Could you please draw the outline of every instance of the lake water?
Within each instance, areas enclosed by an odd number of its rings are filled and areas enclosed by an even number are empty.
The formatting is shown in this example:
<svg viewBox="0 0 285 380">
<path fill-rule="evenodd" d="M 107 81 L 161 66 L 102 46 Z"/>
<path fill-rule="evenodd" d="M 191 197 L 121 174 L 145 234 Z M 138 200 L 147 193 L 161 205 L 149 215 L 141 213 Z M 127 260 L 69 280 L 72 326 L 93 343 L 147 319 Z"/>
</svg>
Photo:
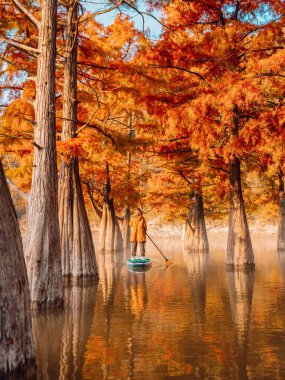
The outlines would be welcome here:
<svg viewBox="0 0 285 380">
<path fill-rule="evenodd" d="M 63 379 L 109 380 L 113 379 L 132 380 L 189 379 L 271 379 L 285 379 L 285 255 L 279 255 L 276 251 L 276 236 L 255 236 L 253 240 L 256 268 L 253 274 L 227 272 L 225 266 L 225 236 L 216 233 L 210 236 L 210 251 L 208 255 L 184 254 L 180 240 L 156 241 L 172 263 L 166 268 L 164 258 L 149 244 L 146 249 L 153 262 L 152 268 L 144 273 L 130 273 L 125 263 L 127 254 L 96 254 L 101 278 L 97 286 L 66 288 L 66 306 L 63 311 L 33 316 L 33 327 L 37 353 L 38 379 L 50 380 Z"/>
</svg>

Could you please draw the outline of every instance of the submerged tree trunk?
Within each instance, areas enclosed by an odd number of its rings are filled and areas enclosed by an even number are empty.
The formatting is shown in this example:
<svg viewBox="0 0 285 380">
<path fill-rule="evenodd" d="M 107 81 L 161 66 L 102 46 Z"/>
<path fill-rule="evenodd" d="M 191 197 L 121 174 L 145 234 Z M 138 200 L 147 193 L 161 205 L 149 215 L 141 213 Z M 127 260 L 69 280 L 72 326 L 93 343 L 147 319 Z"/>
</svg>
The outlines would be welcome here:
<svg viewBox="0 0 285 380">
<path fill-rule="evenodd" d="M 235 155 L 230 164 L 229 178 L 230 182 L 229 199 L 229 203 L 230 207 L 229 212 L 229 228 L 227 246 L 227 256 L 226 263 L 229 267 L 238 269 L 241 268 L 254 268 L 254 258 L 247 220 L 243 197 L 242 190 L 241 179 L 240 160 Z M 238 136 L 238 118 L 237 111 L 235 108 L 234 126 L 234 130 L 233 132 L 234 136 Z"/>
<path fill-rule="evenodd" d="M 60 243 L 59 234 L 58 211 L 57 178 L 56 153 L 55 106 L 55 78 L 56 32 L 56 0 L 43 0 L 41 4 L 41 20 L 39 30 L 39 37 L 36 94 L 36 105 L 35 110 L 36 122 L 34 130 L 34 157 L 31 190 L 28 197 L 27 224 L 25 243 L 25 252 L 31 296 L 32 307 L 37 309 L 49 306 L 57 307 L 63 305 L 63 284 L 61 270 Z"/>
<path fill-rule="evenodd" d="M 279 176 L 279 208 L 278 227 L 277 248 L 280 251 L 285 251 L 285 198 L 284 185 L 283 172 L 280 171 Z"/>
<path fill-rule="evenodd" d="M 110 198 L 111 188 L 109 173 L 109 166 L 107 162 L 106 167 L 106 174 L 107 172 L 106 182 L 104 186 L 103 202 L 103 208 L 102 217 L 100 222 L 99 235 L 99 244 L 100 250 L 105 250 L 110 251 L 115 250 L 119 250 L 123 248 L 123 241 L 121 232 L 119 224 L 116 216 L 114 207 L 113 198 Z"/>
<path fill-rule="evenodd" d="M 185 222 L 184 248 L 190 251 L 194 251 L 203 253 L 207 253 L 209 248 L 208 239 L 206 230 L 204 214 L 203 199 L 201 194 L 195 191 L 190 194 L 191 205 L 189 209 L 189 213 L 188 217 Z"/>
<path fill-rule="evenodd" d="M 19 373 L 18 378 L 29 378 L 28 374 L 24 375 L 24 372 L 30 367 L 34 367 L 35 358 L 32 340 L 32 332 L 30 308 L 30 300 L 29 287 L 24 257 L 21 237 L 15 210 L 12 201 L 8 186 L 4 174 L 3 168 L 0 161 L 0 206 L 1 210 L 0 227 L 0 333 L 0 378 L 8 378 L 8 373 L 15 372 Z"/>
<path fill-rule="evenodd" d="M 98 275 L 95 253 L 91 230 L 89 223 L 84 201 L 79 173 L 79 165 L 77 157 L 72 156 L 69 161 L 62 159 L 60 167 L 59 188 L 59 219 L 62 263 L 62 272 L 64 277 L 69 280 L 75 281 L 96 279 Z M 62 141 L 65 141 L 75 136 L 77 127 L 77 34 L 78 12 L 78 1 L 71 0 L 68 5 L 65 57 L 63 100 L 63 110 Z"/>
<path fill-rule="evenodd" d="M 247 268 L 254 267 L 254 258 L 248 225 L 242 192 L 241 180 L 240 165 L 239 159 L 236 156 L 230 166 L 230 182 L 229 201 L 230 205 L 229 216 L 229 228 L 227 246 L 227 256 L 226 265 L 235 268 Z"/>
</svg>

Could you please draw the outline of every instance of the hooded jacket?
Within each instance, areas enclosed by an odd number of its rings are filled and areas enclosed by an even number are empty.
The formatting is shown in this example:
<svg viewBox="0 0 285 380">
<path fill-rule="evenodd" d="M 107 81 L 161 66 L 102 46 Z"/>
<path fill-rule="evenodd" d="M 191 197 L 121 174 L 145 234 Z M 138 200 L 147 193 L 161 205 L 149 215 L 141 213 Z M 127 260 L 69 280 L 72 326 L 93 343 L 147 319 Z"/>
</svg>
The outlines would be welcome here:
<svg viewBox="0 0 285 380">
<path fill-rule="evenodd" d="M 146 237 L 147 225 L 145 220 L 143 216 L 141 216 L 141 215 L 131 219 L 130 223 L 131 231 L 130 241 L 133 242 L 144 242 L 146 241 Z"/>
</svg>

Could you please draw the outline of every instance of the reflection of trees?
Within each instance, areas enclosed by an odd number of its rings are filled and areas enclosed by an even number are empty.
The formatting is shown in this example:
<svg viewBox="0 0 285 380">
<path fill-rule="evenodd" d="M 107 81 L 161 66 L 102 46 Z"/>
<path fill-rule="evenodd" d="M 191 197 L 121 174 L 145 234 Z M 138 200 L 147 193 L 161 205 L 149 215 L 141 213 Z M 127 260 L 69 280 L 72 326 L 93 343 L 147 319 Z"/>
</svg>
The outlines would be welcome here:
<svg viewBox="0 0 285 380">
<path fill-rule="evenodd" d="M 48 313 L 34 313 L 32 319 L 33 331 L 36 355 L 37 359 L 37 380 L 47 380 L 58 379 L 60 370 L 60 360 L 59 362 L 61 347 L 61 340 L 64 321 L 64 315 L 62 311 L 51 311 Z"/>
<path fill-rule="evenodd" d="M 285 280 L 285 251 L 279 251 L 277 252 L 279 265 L 280 271 L 284 282 Z"/>
<path fill-rule="evenodd" d="M 117 290 L 117 286 L 118 280 L 125 265 L 124 255 L 123 251 L 100 251 L 97 255 L 100 282 L 99 283 L 100 294 L 99 295 L 96 309 L 94 313 L 91 327 L 92 331 L 97 330 L 98 326 L 100 326 L 100 336 L 91 335 L 88 341 L 86 356 L 84 360 L 84 369 L 83 367 L 84 378 L 89 379 L 93 379 L 94 371 L 98 371 L 97 365 L 100 361 L 100 374 L 102 379 L 106 379 L 109 377 L 110 367 L 113 363 L 114 358 L 113 351 L 113 342 L 111 338 L 112 330 L 112 323 L 114 316 L 114 312 Z M 124 300 L 120 299 L 121 303 L 124 307 Z M 115 327 L 119 328 L 120 324 Z"/>
<path fill-rule="evenodd" d="M 33 315 L 33 328 L 37 360 L 37 380 L 78 379 L 82 371 L 83 361 L 83 357 L 86 347 L 86 343 L 89 336 L 91 323 L 96 299 L 97 285 L 85 287 L 76 286 L 65 288 L 65 307 L 63 311 L 44 313 L 38 313 Z"/>
<path fill-rule="evenodd" d="M 100 284 L 102 291 L 104 305 L 112 305 L 114 298 L 115 282 L 116 278 L 120 275 L 122 268 L 124 265 L 124 255 L 122 251 L 100 251 L 97 255 L 98 264 L 99 268 Z"/>
<path fill-rule="evenodd" d="M 184 249 L 183 253 L 184 259 L 189 277 L 192 294 L 193 306 L 193 310 L 195 317 L 197 323 L 201 322 L 205 319 L 206 297 L 206 275 L 208 263 L 208 255 L 197 252 L 190 252 Z M 201 328 L 201 326 L 198 327 Z"/>
<path fill-rule="evenodd" d="M 230 303 L 234 327 L 236 343 L 236 355 L 238 375 L 238 379 L 248 379 L 247 372 L 247 360 L 248 340 L 249 328 L 251 316 L 251 310 L 253 293 L 254 283 L 254 271 L 228 271 L 227 274 L 230 299 Z"/>
</svg>

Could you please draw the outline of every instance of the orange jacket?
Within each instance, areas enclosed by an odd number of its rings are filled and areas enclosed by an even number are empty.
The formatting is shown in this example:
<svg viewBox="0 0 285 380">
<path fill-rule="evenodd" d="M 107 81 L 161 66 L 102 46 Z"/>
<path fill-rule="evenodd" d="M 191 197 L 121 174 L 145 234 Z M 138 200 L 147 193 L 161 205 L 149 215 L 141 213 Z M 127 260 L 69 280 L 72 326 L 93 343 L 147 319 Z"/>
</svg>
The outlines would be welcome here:
<svg viewBox="0 0 285 380">
<path fill-rule="evenodd" d="M 144 242 L 146 241 L 146 237 L 147 225 L 145 220 L 143 216 L 138 216 L 136 217 L 131 219 L 130 223 L 131 231 L 130 241 L 133 242 Z"/>
</svg>

